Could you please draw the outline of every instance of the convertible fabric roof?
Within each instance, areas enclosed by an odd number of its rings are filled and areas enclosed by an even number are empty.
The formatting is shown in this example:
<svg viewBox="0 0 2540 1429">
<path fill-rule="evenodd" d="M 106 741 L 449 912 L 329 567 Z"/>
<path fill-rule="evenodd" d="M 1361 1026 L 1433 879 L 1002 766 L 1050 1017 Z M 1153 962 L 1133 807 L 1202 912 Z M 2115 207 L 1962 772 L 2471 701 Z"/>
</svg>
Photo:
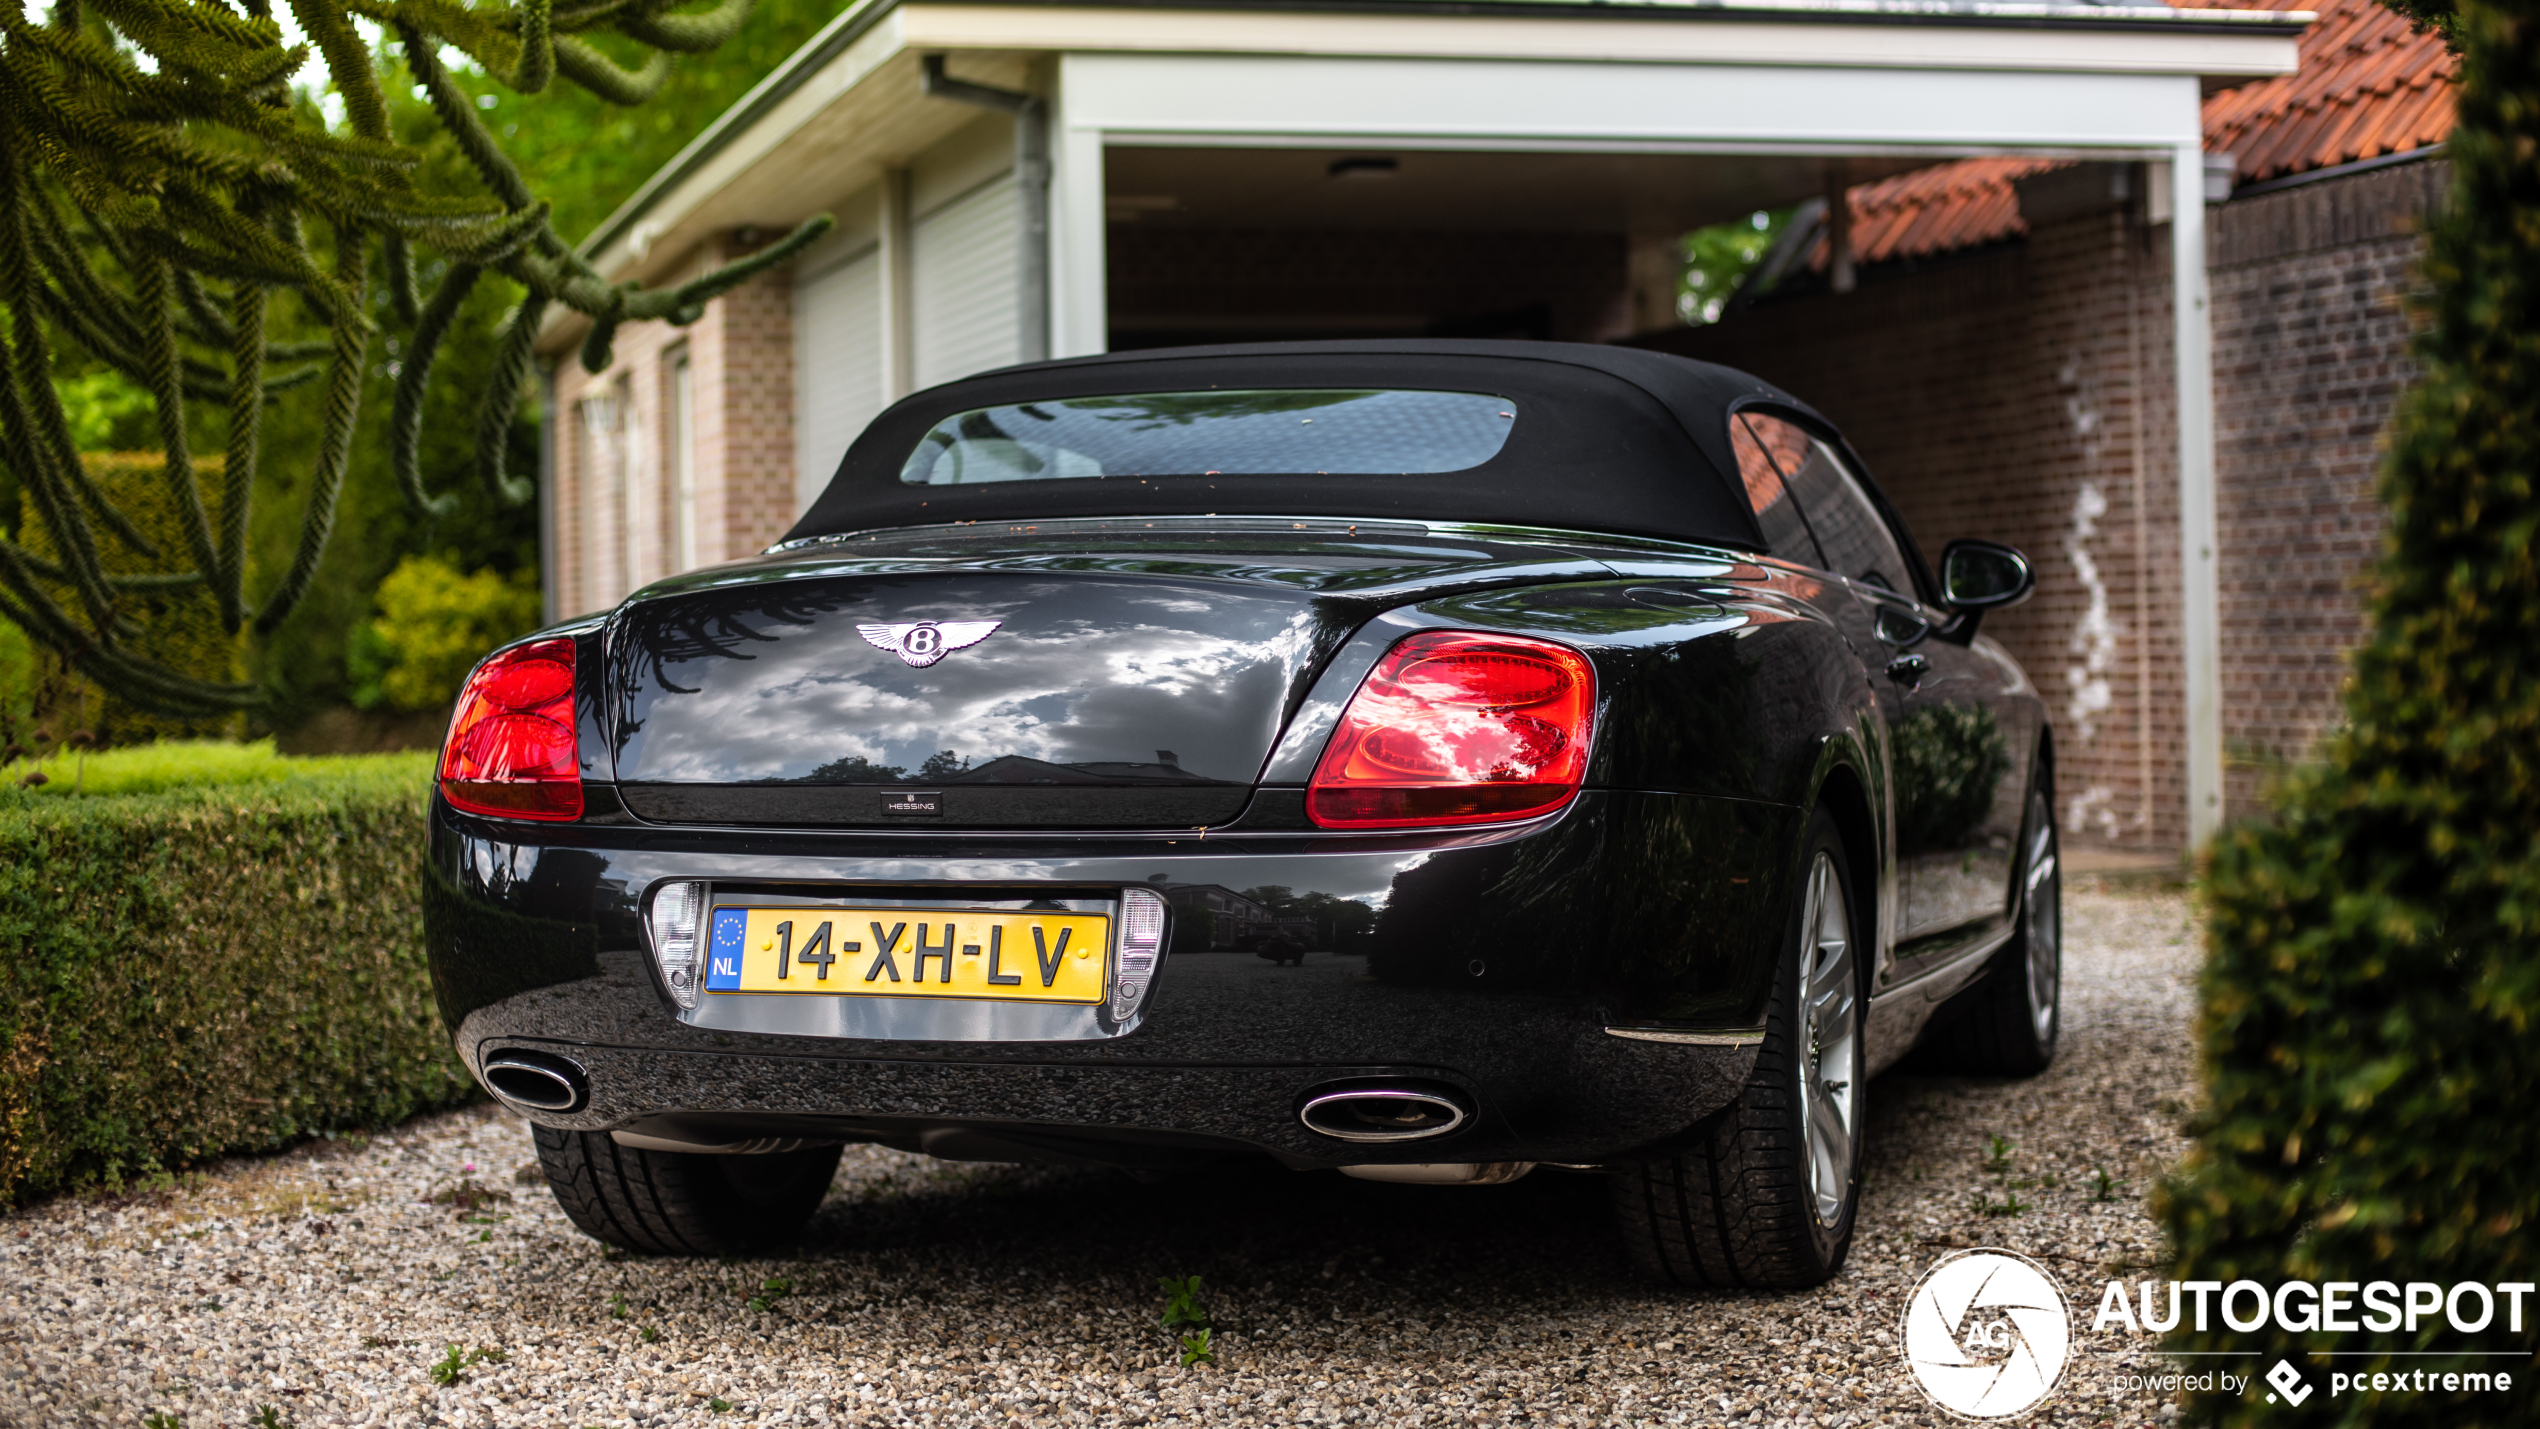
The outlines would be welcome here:
<svg viewBox="0 0 2540 1429">
<path fill-rule="evenodd" d="M 784 540 L 921 524 L 1095 516 L 1249 514 L 1429 519 L 1623 533 L 1761 549 L 1763 544 L 1727 441 L 1726 414 L 1757 400 L 1812 415 L 1807 407 L 1757 379 L 1725 367 L 1640 349 L 1548 342 L 1400 339 L 1256 344 L 1145 350 L 998 369 L 915 393 L 879 415 L 850 447 L 835 478 Z M 1395 476 L 1240 475 L 1080 478 L 938 486 L 904 485 L 901 466 L 935 422 L 971 409 L 1033 400 L 1214 389 L 1387 388 L 1484 392 L 1513 400 L 1519 415 L 1500 454 L 1467 472 Z"/>
</svg>

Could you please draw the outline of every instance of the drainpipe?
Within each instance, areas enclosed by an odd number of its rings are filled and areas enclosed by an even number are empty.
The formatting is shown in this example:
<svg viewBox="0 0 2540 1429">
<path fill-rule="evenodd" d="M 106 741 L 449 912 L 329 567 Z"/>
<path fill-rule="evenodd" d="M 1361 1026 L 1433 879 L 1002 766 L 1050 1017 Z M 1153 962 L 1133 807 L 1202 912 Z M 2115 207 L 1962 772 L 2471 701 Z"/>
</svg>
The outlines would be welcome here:
<svg viewBox="0 0 2540 1429">
<path fill-rule="evenodd" d="M 945 55 L 922 56 L 922 90 L 925 94 L 1006 113 L 1014 120 L 1014 169 L 1019 218 L 1018 251 L 1018 353 L 1022 362 L 1046 361 L 1050 353 L 1049 185 L 1051 173 L 1046 105 L 1038 96 L 948 78 L 944 71 Z"/>
<path fill-rule="evenodd" d="M 559 620 L 558 560 L 556 550 L 556 447 L 558 431 L 556 373 L 554 361 L 540 361 L 536 367 L 540 390 L 539 465 L 537 488 L 539 553 L 543 624 L 553 624 Z"/>
</svg>

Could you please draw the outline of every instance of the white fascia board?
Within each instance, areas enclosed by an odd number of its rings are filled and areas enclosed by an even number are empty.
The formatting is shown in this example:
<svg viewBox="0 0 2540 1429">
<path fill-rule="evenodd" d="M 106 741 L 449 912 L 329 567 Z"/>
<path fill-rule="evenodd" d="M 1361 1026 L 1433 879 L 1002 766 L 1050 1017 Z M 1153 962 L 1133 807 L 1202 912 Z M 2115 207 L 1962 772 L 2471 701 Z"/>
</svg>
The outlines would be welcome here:
<svg viewBox="0 0 2540 1429">
<path fill-rule="evenodd" d="M 1702 152 L 2142 153 L 2194 142 L 2201 131 L 2198 79 L 2192 74 L 2078 74 L 1706 64 L 1628 65 L 1582 62 L 1182 55 L 1070 54 L 1063 60 L 1064 126 L 1101 133 L 1107 142 L 1351 145 L 1364 142 L 1446 147 Z"/>
<path fill-rule="evenodd" d="M 923 49 L 995 48 L 1080 53 L 1276 54 L 1351 57 L 1581 61 L 1627 64 L 1719 64 L 2185 74 L 2253 78 L 2294 72 L 2301 15 L 2257 11 L 2265 27 L 2190 29 L 2144 21 L 2081 25 L 2013 21 L 1988 26 L 1996 10 L 2038 11 L 2071 22 L 2076 7 L 1991 7 L 1980 18 L 1949 10 L 1959 23 L 1846 23 L 1850 13 L 1836 10 L 1822 20 L 1690 18 L 1447 15 L 904 3 L 898 11 L 905 43 Z M 2083 10 L 2083 17 L 2156 15 L 2169 19 L 2245 13 L 2164 10 Z"/>
<path fill-rule="evenodd" d="M 811 75 L 803 78 L 775 105 L 736 133 L 717 137 L 711 129 L 691 145 L 692 149 L 712 137 L 722 140 L 709 154 L 662 191 L 641 191 L 620 210 L 622 215 L 641 206 L 641 220 L 625 223 L 616 215 L 599 230 L 611 236 L 603 248 L 587 255 L 599 271 L 621 281 L 639 262 L 630 244 L 638 230 L 666 235 L 707 203 L 738 176 L 772 155 L 826 106 L 907 47 L 902 32 L 905 10 L 900 7 L 882 15 L 865 32 Z M 685 154 L 665 166 L 664 173 L 680 173 Z M 734 107 L 738 111 L 750 102 L 747 96 Z"/>
</svg>

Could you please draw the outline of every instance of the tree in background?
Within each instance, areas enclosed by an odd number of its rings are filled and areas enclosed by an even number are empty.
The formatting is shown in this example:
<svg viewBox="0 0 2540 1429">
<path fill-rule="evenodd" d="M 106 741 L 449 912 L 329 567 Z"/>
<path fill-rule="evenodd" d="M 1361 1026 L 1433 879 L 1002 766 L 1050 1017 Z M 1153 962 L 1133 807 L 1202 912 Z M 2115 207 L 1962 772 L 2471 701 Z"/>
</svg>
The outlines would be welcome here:
<svg viewBox="0 0 2540 1429">
<path fill-rule="evenodd" d="M 539 95 L 560 77 L 613 104 L 638 105 L 668 83 L 672 54 L 712 50 L 748 19 L 752 0 L 724 0 L 706 14 L 676 14 L 667 0 L 537 0 L 477 8 L 436 0 L 293 0 L 293 16 L 325 57 L 345 108 L 339 131 L 288 88 L 310 48 L 285 45 L 264 0 L 243 0 L 245 15 L 208 0 L 61 0 L 49 24 L 0 17 L 0 299 L 9 323 L 0 347 L 0 455 L 22 507 L 15 525 L 44 539 L 0 541 L 0 615 L 117 699 L 171 714 L 211 713 L 269 703 L 266 684 L 188 673 L 148 654 L 142 641 L 144 593 L 199 587 L 231 636 L 272 637 L 310 591 L 335 524 L 379 327 L 394 329 L 397 355 L 386 438 L 388 462 L 411 513 L 446 517 L 459 503 L 427 486 L 420 458 L 421 426 L 442 344 L 490 275 L 519 285 L 473 395 L 472 464 L 482 494 L 516 507 L 533 493 L 513 469 L 514 420 L 539 324 L 554 303 L 593 319 L 582 361 L 604 368 L 616 329 L 626 321 L 693 322 L 707 300 L 794 253 L 827 225 L 818 219 L 752 256 L 667 291 L 610 284 L 568 246 L 443 56 L 452 51 L 516 94 Z M 156 497 L 179 535 L 171 551 L 88 474 L 55 380 L 63 343 L 149 394 L 161 479 Z M 434 166 L 412 132 L 401 133 L 356 16 L 383 27 L 430 116 L 421 126 L 461 162 Z M 277 481 L 266 472 L 266 411 L 298 401 L 318 414 L 305 466 Z M 294 507 L 287 557 L 261 582 L 248 580 L 255 500 L 279 487 Z M 218 436 L 217 475 L 200 475 L 192 448 Z M 301 341 L 282 335 L 294 318 L 322 335 Z"/>
<path fill-rule="evenodd" d="M 2232 834 L 2214 852 L 2201 1036 L 2209 1105 L 2191 1163 L 2162 1196 L 2180 1281 L 2540 1282 L 2540 1040 L 2540 595 L 2540 0 L 2466 0 L 2455 17 L 2462 50 L 2451 200 L 2429 237 L 2421 377 L 2400 408 L 2382 486 L 2392 523 L 2374 599 L 2374 631 L 2356 659 L 2346 721 L 2324 764 L 2289 780 L 2273 824 Z M 2206 1396 L 2194 1407 L 2216 1422 L 2531 1423 L 2540 1407 L 2540 1378 L 2520 1359 L 2337 1360 L 2337 1370 L 2509 1370 L 2510 1393 L 2315 1394 L 2302 1409 L 2249 1397 Z M 2368 1336 L 2181 1330 L 2180 1349 L 2251 1351 L 2317 1371 L 2306 1349 L 2529 1349 L 2499 1308 L 2489 1334 L 2464 1338 L 2438 1314 L 2401 1333 Z"/>
<path fill-rule="evenodd" d="M 1791 222 L 1796 208 L 1776 211 L 1758 211 L 1747 218 L 1693 230 L 1680 240 L 1683 261 L 1677 300 L 1678 318 L 1687 325 L 1698 326 L 1718 321 L 1726 305 L 1749 274 L 1771 250 Z"/>
</svg>

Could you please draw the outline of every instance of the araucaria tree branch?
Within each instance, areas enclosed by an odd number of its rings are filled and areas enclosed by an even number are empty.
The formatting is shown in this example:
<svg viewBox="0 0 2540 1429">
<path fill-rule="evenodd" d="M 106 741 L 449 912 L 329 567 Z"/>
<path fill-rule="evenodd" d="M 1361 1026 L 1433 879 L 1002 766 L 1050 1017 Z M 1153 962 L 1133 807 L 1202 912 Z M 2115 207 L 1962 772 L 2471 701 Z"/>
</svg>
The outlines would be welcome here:
<svg viewBox="0 0 2540 1429">
<path fill-rule="evenodd" d="M 441 60 L 453 50 L 519 93 L 538 94 L 561 77 L 618 104 L 641 103 L 660 87 L 674 55 L 718 46 L 747 18 L 754 0 L 727 0 L 706 13 L 672 14 L 670 0 L 286 0 L 308 44 L 286 46 L 268 0 L 62 0 L 42 22 L 14 4 L 0 10 L 0 456 L 24 497 L 23 530 L 0 542 L 0 613 L 118 699 L 171 715 L 202 715 L 257 706 L 263 689 L 182 672 L 144 652 L 151 597 L 206 586 L 226 630 L 270 635 L 305 596 L 331 536 L 374 339 L 385 326 L 401 339 L 390 442 L 394 473 L 418 513 L 447 510 L 418 469 L 417 430 L 437 353 L 460 306 L 480 280 L 499 275 L 524 288 L 478 406 L 477 473 L 488 491 L 513 504 L 532 498 L 531 483 L 504 472 L 503 451 L 542 315 L 557 304 L 593 319 L 583 361 L 605 366 L 614 332 L 627 321 L 694 322 L 709 299 L 794 254 L 829 226 L 824 216 L 738 263 L 661 291 L 609 283 L 564 240 Z M 122 374 L 155 404 L 168 520 L 140 521 L 84 468 L 52 379 L 57 342 Z M 248 537 L 266 409 L 295 391 L 322 405 L 321 436 L 310 472 L 282 485 L 304 502 L 289 566 L 250 590 Z M 380 25 L 475 176 L 469 189 L 437 192 L 422 179 L 419 151 L 395 140 L 378 57 L 353 23 Z M 341 126 L 332 130 L 288 92 L 316 49 L 343 99 Z M 277 343 L 267 332 L 283 289 L 327 329 L 324 343 Z M 199 459 L 189 448 L 189 404 L 210 403 L 227 424 L 218 455 Z M 590 41 L 601 32 L 650 56 L 630 69 Z M 114 571 L 135 556 L 157 563 L 148 576 Z M 427 299 L 415 277 L 438 268 Z"/>
</svg>

